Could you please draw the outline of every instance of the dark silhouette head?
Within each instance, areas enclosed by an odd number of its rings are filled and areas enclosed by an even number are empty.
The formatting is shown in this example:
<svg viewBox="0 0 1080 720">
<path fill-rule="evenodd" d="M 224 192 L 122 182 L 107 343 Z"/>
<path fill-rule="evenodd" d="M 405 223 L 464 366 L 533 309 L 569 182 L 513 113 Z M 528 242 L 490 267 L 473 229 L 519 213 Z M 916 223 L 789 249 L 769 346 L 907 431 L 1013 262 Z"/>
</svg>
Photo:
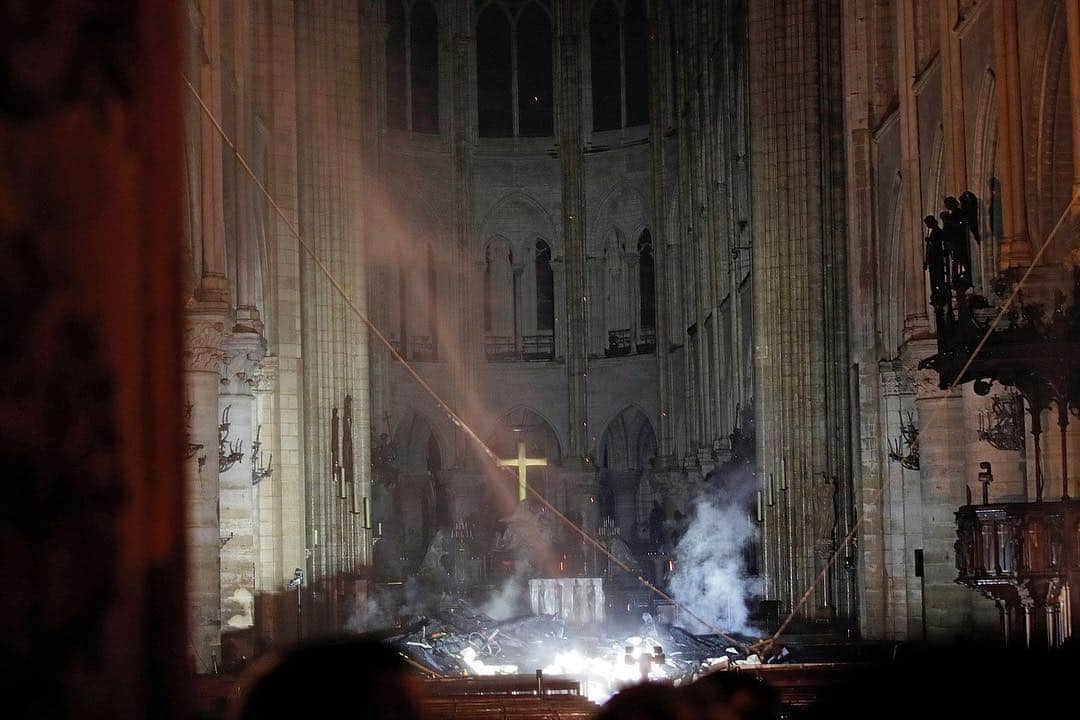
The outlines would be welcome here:
<svg viewBox="0 0 1080 720">
<path fill-rule="evenodd" d="M 924 225 L 928 228 L 934 229 L 939 227 L 938 220 L 932 215 L 927 215 L 924 219 Z"/>
<path fill-rule="evenodd" d="M 944 204 L 946 208 L 950 211 L 954 211 L 959 210 L 960 206 L 959 202 L 957 198 L 953 196 L 948 196 L 944 198 Z"/>
<path fill-rule="evenodd" d="M 684 695 L 670 686 L 657 683 L 644 683 L 623 690 L 609 700 L 601 709 L 595 720 L 692 720 L 697 717 Z"/>
<path fill-rule="evenodd" d="M 749 673 L 741 672 L 718 671 L 703 676 L 689 686 L 686 690 L 700 717 L 708 720 L 732 718 L 736 720 L 775 720 L 781 717 L 783 710 L 779 695 L 774 688 Z"/>
<path fill-rule="evenodd" d="M 262 660 L 254 666 L 245 688 L 231 717 L 235 720 L 262 720 L 274 718 L 328 717 L 341 713 L 357 720 L 419 720 L 420 716 L 415 698 L 414 681 L 400 656 L 377 642 L 365 639 L 342 639 L 311 642 Z"/>
</svg>

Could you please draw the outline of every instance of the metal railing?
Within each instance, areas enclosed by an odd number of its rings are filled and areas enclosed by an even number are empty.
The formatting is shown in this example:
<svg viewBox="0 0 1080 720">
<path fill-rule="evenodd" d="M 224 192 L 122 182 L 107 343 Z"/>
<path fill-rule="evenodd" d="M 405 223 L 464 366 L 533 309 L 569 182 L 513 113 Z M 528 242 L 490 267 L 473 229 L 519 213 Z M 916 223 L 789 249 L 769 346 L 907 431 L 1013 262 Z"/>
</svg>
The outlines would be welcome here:
<svg viewBox="0 0 1080 720">
<path fill-rule="evenodd" d="M 606 357 L 630 355 L 632 351 L 632 330 L 629 328 L 625 329 L 608 331 L 608 346 L 604 352 Z"/>
<path fill-rule="evenodd" d="M 490 336 L 485 336 L 484 343 L 485 354 L 488 361 L 501 362 L 518 360 L 520 356 L 518 352 L 516 340 L 513 336 Z"/>
<path fill-rule="evenodd" d="M 553 360 L 555 354 L 554 341 L 554 334 L 546 334 L 528 335 L 523 336 L 522 341 L 522 355 L 524 360 L 531 361 Z"/>
</svg>

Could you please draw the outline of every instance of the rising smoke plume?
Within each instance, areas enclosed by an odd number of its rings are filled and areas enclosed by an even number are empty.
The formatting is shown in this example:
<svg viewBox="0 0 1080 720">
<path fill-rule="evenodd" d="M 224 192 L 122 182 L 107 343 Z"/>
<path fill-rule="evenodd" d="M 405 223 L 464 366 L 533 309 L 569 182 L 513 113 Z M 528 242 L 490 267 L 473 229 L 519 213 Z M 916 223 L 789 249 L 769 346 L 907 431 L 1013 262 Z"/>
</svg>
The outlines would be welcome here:
<svg viewBox="0 0 1080 720">
<path fill-rule="evenodd" d="M 489 617 L 497 621 L 504 621 L 522 614 L 525 609 L 524 604 L 524 598 L 526 586 L 526 567 L 518 563 L 514 572 L 504 583 L 501 587 L 495 589 L 483 606 L 482 610 Z"/>
<path fill-rule="evenodd" d="M 726 631 L 748 633 L 748 599 L 753 595 L 757 580 L 748 576 L 745 549 L 757 537 L 757 529 L 751 518 L 746 496 L 754 484 L 746 482 L 739 484 L 747 490 L 724 493 L 708 493 L 696 501 L 690 525 L 676 546 L 676 570 L 670 582 L 671 596 L 699 617 Z M 691 619 L 684 619 L 682 624 L 698 625 Z M 700 633 L 707 629 L 687 627 Z"/>
</svg>

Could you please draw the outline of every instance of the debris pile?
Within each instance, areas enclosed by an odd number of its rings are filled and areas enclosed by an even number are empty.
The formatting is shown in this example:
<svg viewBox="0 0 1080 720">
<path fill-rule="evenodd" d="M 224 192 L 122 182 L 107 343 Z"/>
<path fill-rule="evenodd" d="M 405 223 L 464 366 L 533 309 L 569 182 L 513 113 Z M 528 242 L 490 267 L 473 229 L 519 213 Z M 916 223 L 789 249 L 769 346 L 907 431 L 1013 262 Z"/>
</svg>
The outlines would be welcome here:
<svg viewBox="0 0 1080 720">
<path fill-rule="evenodd" d="M 549 676 L 566 676 L 580 681 L 585 694 L 595 702 L 602 702 L 620 688 L 646 679 L 686 683 L 707 672 L 741 666 L 784 661 L 788 654 L 786 648 L 764 658 L 747 651 L 751 638 L 742 639 L 739 648 L 714 635 L 694 635 L 680 627 L 665 624 L 644 613 L 639 628 L 603 626 L 568 627 L 557 615 L 532 615 L 502 622 L 497 622 L 470 604 L 461 601 L 440 607 L 438 614 L 414 618 L 404 629 L 384 641 L 416 663 L 446 677 L 533 674 L 539 670 Z"/>
</svg>

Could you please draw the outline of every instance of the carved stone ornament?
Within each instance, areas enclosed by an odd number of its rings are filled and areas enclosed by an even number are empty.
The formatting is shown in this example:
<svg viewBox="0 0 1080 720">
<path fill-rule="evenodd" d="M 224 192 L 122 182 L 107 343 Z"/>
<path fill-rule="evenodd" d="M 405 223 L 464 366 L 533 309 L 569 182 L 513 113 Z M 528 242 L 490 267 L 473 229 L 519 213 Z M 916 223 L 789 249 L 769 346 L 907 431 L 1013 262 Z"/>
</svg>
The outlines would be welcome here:
<svg viewBox="0 0 1080 720">
<path fill-rule="evenodd" d="M 813 488 L 813 508 L 819 548 L 827 547 L 830 555 L 832 551 L 836 524 L 836 491 L 837 485 L 835 481 L 822 472 L 815 480 Z"/>
<path fill-rule="evenodd" d="M 252 391 L 256 393 L 268 392 L 272 392 L 276 387 L 278 379 L 278 360 L 277 356 L 270 355 L 263 358 L 261 362 L 255 368 L 252 386 Z"/>
<path fill-rule="evenodd" d="M 185 370 L 197 372 L 219 372 L 226 359 L 225 354 L 221 349 L 221 344 L 224 338 L 224 320 L 220 318 L 206 318 L 190 317 L 185 320 L 185 347 L 183 353 Z"/>
<path fill-rule="evenodd" d="M 261 336 L 255 333 L 234 333 L 224 339 L 222 345 L 225 361 L 222 368 L 222 392 L 226 394 L 252 394 L 258 368 L 265 354 L 265 342 Z"/>
</svg>

